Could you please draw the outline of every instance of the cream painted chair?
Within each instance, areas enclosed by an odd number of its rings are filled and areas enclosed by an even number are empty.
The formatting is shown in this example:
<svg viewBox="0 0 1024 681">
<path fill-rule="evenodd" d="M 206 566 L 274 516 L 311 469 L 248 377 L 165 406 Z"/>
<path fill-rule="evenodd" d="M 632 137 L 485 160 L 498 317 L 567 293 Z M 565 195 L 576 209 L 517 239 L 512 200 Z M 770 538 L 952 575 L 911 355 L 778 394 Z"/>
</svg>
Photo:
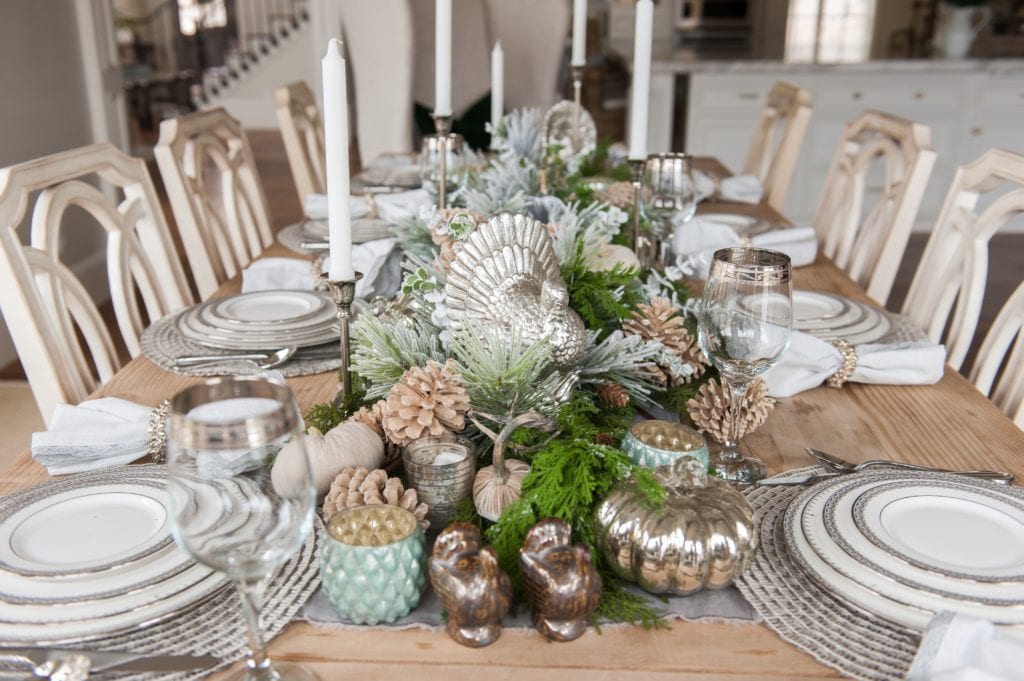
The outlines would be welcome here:
<svg viewBox="0 0 1024 681">
<path fill-rule="evenodd" d="M 413 144 L 414 37 L 412 2 L 428 4 L 426 0 L 374 0 L 370 2 L 341 2 L 339 6 L 344 32 L 345 50 L 352 76 L 351 88 L 355 103 L 355 136 L 361 161 L 364 167 L 383 153 L 411 151 Z M 434 79 L 431 74 L 429 87 L 433 88 Z"/>
<path fill-rule="evenodd" d="M 251 149 L 238 121 L 220 107 L 167 120 L 161 124 L 159 141 L 154 151 L 200 298 L 206 299 L 225 281 L 234 276 L 260 254 L 273 240 L 267 201 L 258 177 Z"/>
<path fill-rule="evenodd" d="M 307 194 L 326 194 L 326 163 L 323 125 L 314 94 L 305 82 L 295 82 L 277 89 L 274 93 L 275 108 L 289 165 L 299 197 L 300 204 L 304 204 Z"/>
<path fill-rule="evenodd" d="M 782 211 L 799 154 L 812 114 L 812 100 L 809 92 L 791 83 L 780 81 L 774 84 L 767 96 L 742 172 L 756 176 L 761 182 L 765 191 L 764 200 L 778 210 Z"/>
<path fill-rule="evenodd" d="M 903 313 L 925 329 L 932 340 L 946 343 L 949 365 L 957 369 L 961 367 L 974 338 L 987 282 L 989 241 L 996 232 L 1010 221 L 1024 214 L 1024 156 L 993 148 L 957 170 L 934 229 L 920 261 L 903 307 Z M 1021 424 L 1021 393 L 1024 389 L 1024 373 L 1020 333 L 1024 317 L 1024 294 L 1020 285 L 1003 307 L 980 349 L 972 377 L 979 389 L 989 394 Z M 997 376 L 1005 358 L 1006 365 L 997 381 Z"/>
<path fill-rule="evenodd" d="M 113 376 L 120 365 L 114 339 L 86 288 L 64 259 L 69 245 L 84 242 L 81 229 L 96 224 L 105 240 L 106 280 L 119 332 L 130 355 L 139 355 L 141 331 L 150 322 L 193 302 L 156 194 L 144 162 L 125 155 L 110 144 L 96 144 L 0 169 L 0 288 L 0 305 L 42 416 L 48 424 L 58 403 L 78 403 Z M 23 222 L 28 229 L 28 246 L 23 243 L 18 232 Z M 91 219 L 84 223 L 82 211 Z"/>
<path fill-rule="evenodd" d="M 492 40 L 501 42 L 505 56 L 506 70 L 504 101 L 506 111 L 522 107 L 538 107 L 547 109 L 560 98 L 557 90 L 559 73 L 564 53 L 565 40 L 571 23 L 571 0 L 487 0 L 487 19 Z"/>
<path fill-rule="evenodd" d="M 823 253 L 829 257 L 877 301 L 884 305 L 891 290 L 936 157 L 931 145 L 930 127 L 901 118 L 874 111 L 867 111 L 846 126 L 832 161 L 813 221 Z M 870 207 L 865 206 L 870 173 L 884 170 L 881 191 Z"/>
</svg>

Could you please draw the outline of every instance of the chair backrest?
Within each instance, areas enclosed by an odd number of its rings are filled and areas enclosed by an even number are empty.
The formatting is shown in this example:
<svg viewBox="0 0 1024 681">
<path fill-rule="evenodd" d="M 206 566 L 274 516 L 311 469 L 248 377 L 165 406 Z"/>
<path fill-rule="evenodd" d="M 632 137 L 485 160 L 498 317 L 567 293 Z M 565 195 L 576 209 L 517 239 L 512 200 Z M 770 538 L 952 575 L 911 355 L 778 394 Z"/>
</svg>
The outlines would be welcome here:
<svg viewBox="0 0 1024 681">
<path fill-rule="evenodd" d="M 62 257 L 61 248 L 89 241 L 81 210 L 100 226 L 105 240 L 107 286 L 120 335 L 131 356 L 139 354 L 141 332 L 148 323 L 193 301 L 144 161 L 127 156 L 107 143 L 79 148 L 0 169 L 0 288 L 0 305 L 43 418 L 49 424 L 56 404 L 80 402 L 115 373 L 120 364 L 114 339 L 86 288 Z M 23 243 L 17 231 L 23 222 L 29 227 L 28 246 Z"/>
<path fill-rule="evenodd" d="M 974 161 L 958 168 L 903 305 L 903 313 L 925 329 L 932 340 L 947 344 L 947 362 L 957 370 L 961 367 L 972 342 L 976 330 L 987 281 L 989 240 L 1001 227 L 1024 212 L 1024 156 L 992 148 Z M 978 205 L 982 198 L 987 199 L 981 209 Z"/>
<path fill-rule="evenodd" d="M 421 0 L 375 0 L 371 2 L 342 2 L 339 7 L 344 28 L 345 46 L 353 81 L 350 96 L 355 96 L 355 129 L 360 158 L 364 166 L 385 152 L 404 152 L 412 149 L 413 133 L 413 75 L 414 43 L 412 2 Z M 430 75 L 431 88 L 434 81 Z"/>
<path fill-rule="evenodd" d="M 238 121 L 220 107 L 167 120 L 161 123 L 159 140 L 154 151 L 200 298 L 205 300 L 224 281 L 234 276 L 261 253 L 273 240 L 268 207 L 248 141 Z"/>
<path fill-rule="evenodd" d="M 1024 430 L 1024 281 L 1004 304 L 980 346 L 970 377 L 977 388 L 989 397 Z"/>
<path fill-rule="evenodd" d="M 803 141 L 806 134 L 812 113 L 812 99 L 810 93 L 796 85 L 785 81 L 779 81 L 774 84 L 767 96 L 742 173 L 756 175 L 765 189 L 765 199 L 774 209 L 782 210 Z"/>
<path fill-rule="evenodd" d="M 511 2 L 504 0 L 487 0 L 488 24 L 492 40 L 501 42 L 505 56 L 506 76 L 504 83 L 504 103 L 506 111 L 522 107 L 539 107 L 547 110 L 558 98 L 557 87 L 565 41 L 571 21 L 571 0 L 518 0 Z"/>
<path fill-rule="evenodd" d="M 931 147 L 929 127 L 905 119 L 874 111 L 867 111 L 847 125 L 833 158 L 813 221 L 823 252 L 863 287 L 872 298 L 883 304 L 888 299 L 937 155 Z M 884 175 L 881 191 L 869 209 L 865 204 L 868 192 L 868 178 L 872 170 L 882 170 Z"/>
<path fill-rule="evenodd" d="M 276 112 L 288 161 L 299 197 L 300 204 L 304 204 L 307 195 L 312 193 L 325 194 L 326 190 L 324 131 L 322 122 L 314 94 L 305 82 L 295 82 L 274 90 L 274 99 Z"/>
</svg>

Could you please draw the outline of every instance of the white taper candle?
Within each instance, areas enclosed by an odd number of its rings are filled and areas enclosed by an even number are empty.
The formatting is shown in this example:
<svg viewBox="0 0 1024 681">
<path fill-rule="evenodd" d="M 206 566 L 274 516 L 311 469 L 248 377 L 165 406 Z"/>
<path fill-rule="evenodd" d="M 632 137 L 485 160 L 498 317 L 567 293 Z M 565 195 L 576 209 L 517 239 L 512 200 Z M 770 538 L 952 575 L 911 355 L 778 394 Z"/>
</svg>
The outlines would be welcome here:
<svg viewBox="0 0 1024 681">
<path fill-rule="evenodd" d="M 573 6 L 572 29 L 572 43 L 571 66 L 584 66 L 586 59 L 586 35 L 587 13 L 587 0 L 574 0 Z"/>
<path fill-rule="evenodd" d="M 328 275 L 332 281 L 350 281 L 355 279 L 352 256 L 351 220 L 349 210 L 349 162 L 347 90 L 345 61 L 341 54 L 341 43 L 336 39 L 331 39 L 322 62 L 322 72 L 324 96 L 324 115 L 328 210 L 329 246 L 330 259 Z"/>
<path fill-rule="evenodd" d="M 649 104 L 650 76 L 653 22 L 653 0 L 638 0 L 636 10 L 631 109 L 630 118 L 629 159 L 646 159 L 647 153 L 647 128 Z"/>
<path fill-rule="evenodd" d="M 499 123 L 503 115 L 504 105 L 504 53 L 499 40 L 493 48 L 491 56 L 491 117 L 492 135 L 497 133 Z"/>
<path fill-rule="evenodd" d="M 435 13 L 435 105 L 434 114 L 444 116 L 452 115 L 451 85 L 452 81 L 452 0 L 436 0 Z"/>
</svg>

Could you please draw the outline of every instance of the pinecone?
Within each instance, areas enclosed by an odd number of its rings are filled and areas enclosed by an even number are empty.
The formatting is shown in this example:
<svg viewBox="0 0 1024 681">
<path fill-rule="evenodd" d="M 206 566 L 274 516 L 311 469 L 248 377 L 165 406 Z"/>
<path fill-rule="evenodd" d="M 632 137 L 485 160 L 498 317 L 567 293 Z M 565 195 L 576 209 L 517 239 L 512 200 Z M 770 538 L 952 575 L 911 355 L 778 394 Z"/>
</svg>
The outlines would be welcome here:
<svg viewBox="0 0 1024 681">
<path fill-rule="evenodd" d="M 632 182 L 622 181 L 612 183 L 598 194 L 598 200 L 608 205 L 623 208 L 631 207 L 634 200 L 634 188 Z"/>
<path fill-rule="evenodd" d="M 607 406 L 619 408 L 624 407 L 628 404 L 630 399 L 627 391 L 620 385 L 612 383 L 598 385 L 597 392 L 597 396 L 600 403 Z"/>
<path fill-rule="evenodd" d="M 692 372 L 684 375 L 673 371 L 668 366 L 654 365 L 646 369 L 657 382 L 667 387 L 685 384 L 704 374 L 707 362 L 695 339 L 685 327 L 685 323 L 676 306 L 668 298 L 656 297 L 651 300 L 650 304 L 639 304 L 631 319 L 627 320 L 623 323 L 623 330 L 626 334 L 637 335 L 647 340 L 658 341 L 678 356 L 681 363 L 690 365 Z"/>
<path fill-rule="evenodd" d="M 734 404 L 727 384 L 712 378 L 700 388 L 696 396 L 687 402 L 689 416 L 698 429 L 707 433 L 718 442 L 724 443 L 729 435 L 729 430 L 733 419 L 738 419 L 737 440 L 756 429 L 763 424 L 776 401 L 767 395 L 767 385 L 763 379 L 757 378 L 749 384 L 745 394 L 738 404 Z"/>
<path fill-rule="evenodd" d="M 425 517 L 429 507 L 424 503 L 419 503 L 416 489 L 405 489 L 399 478 L 389 478 L 383 469 L 368 470 L 361 466 L 357 468 L 348 467 L 342 470 L 333 482 L 322 506 L 322 517 L 326 523 L 334 514 L 346 508 L 364 505 L 385 504 L 398 506 L 413 513 L 424 530 L 430 525 Z"/>
<path fill-rule="evenodd" d="M 349 420 L 361 423 L 371 428 L 380 435 L 384 435 L 382 421 L 386 400 L 382 399 L 375 403 L 368 409 L 365 407 L 360 408 L 356 413 L 351 416 Z"/>
<path fill-rule="evenodd" d="M 383 409 L 382 425 L 387 439 L 394 444 L 403 445 L 426 435 L 439 436 L 447 432 L 459 432 L 466 426 L 464 416 L 469 408 L 469 398 L 450 360 L 444 365 L 430 359 L 425 368 L 415 367 L 405 371 L 398 383 L 391 389 Z"/>
</svg>

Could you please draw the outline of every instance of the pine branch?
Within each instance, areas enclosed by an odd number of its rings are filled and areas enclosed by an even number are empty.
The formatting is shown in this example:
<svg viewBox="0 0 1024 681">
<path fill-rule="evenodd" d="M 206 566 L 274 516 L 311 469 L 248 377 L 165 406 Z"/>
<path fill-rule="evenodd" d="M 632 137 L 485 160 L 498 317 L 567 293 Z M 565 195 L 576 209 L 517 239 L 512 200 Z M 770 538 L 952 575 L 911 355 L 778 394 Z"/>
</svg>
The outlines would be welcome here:
<svg viewBox="0 0 1024 681">
<path fill-rule="evenodd" d="M 411 328 L 400 321 L 385 321 L 370 314 L 363 314 L 353 326 L 352 370 L 368 383 L 366 398 L 371 401 L 384 397 L 399 380 L 406 370 L 415 366 L 425 366 L 427 361 L 432 359 L 443 363 L 446 358 L 437 336 L 426 333 L 421 329 Z"/>
</svg>

